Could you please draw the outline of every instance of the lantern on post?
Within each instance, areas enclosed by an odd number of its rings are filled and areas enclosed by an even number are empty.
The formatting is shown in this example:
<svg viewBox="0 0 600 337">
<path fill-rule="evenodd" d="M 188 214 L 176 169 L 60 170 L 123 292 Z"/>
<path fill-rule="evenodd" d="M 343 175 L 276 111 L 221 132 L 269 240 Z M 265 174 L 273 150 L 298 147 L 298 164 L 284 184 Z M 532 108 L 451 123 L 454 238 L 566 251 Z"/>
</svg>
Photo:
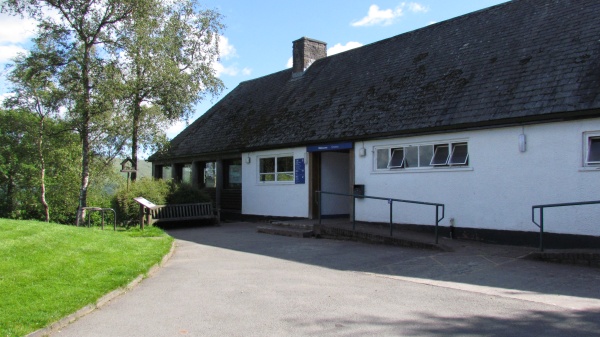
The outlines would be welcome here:
<svg viewBox="0 0 600 337">
<path fill-rule="evenodd" d="M 134 168 L 134 164 L 133 160 L 129 157 L 126 158 L 126 159 L 121 162 L 121 168 L 120 172 L 126 172 L 127 174 L 127 190 L 128 192 L 131 171 L 132 172 L 134 172 L 138 171 Z"/>
</svg>

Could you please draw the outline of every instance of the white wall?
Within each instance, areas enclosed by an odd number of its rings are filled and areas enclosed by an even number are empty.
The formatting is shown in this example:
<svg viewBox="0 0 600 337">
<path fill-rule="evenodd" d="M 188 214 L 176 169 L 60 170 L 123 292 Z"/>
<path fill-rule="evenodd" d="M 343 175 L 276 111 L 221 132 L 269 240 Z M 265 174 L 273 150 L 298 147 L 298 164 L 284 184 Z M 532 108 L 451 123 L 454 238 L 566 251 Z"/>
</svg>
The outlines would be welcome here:
<svg viewBox="0 0 600 337">
<path fill-rule="evenodd" d="M 350 193 L 349 184 L 350 179 L 349 174 L 349 154 L 337 152 L 321 152 L 321 190 L 329 192 L 348 194 Z M 350 214 L 350 209 L 351 199 L 348 197 L 322 194 L 322 215 L 337 215 Z"/>
<path fill-rule="evenodd" d="M 259 157 L 264 156 L 287 155 L 293 155 L 294 159 L 305 158 L 306 147 L 247 153 L 242 153 L 242 213 L 252 215 L 278 216 L 287 217 L 308 217 L 309 186 L 308 182 L 309 166 L 307 162 L 305 162 L 306 175 L 305 184 L 296 184 L 293 182 L 284 182 L 276 183 L 259 181 Z M 250 158 L 250 164 L 246 163 L 248 155 Z"/>
<path fill-rule="evenodd" d="M 577 121 L 542 124 L 437 135 L 370 141 L 364 143 L 368 155 L 361 158 L 356 150 L 355 184 L 365 184 L 366 195 L 442 203 L 446 204 L 446 213 L 441 225 L 448 226 L 450 218 L 454 218 L 456 227 L 534 231 L 540 230 L 531 222 L 531 206 L 539 204 L 600 200 L 600 170 L 591 170 L 583 168 L 583 131 L 600 131 L 600 118 Z M 374 170 L 374 146 L 395 145 L 441 141 L 451 141 L 455 139 L 468 140 L 469 153 L 469 168 L 411 171 L 407 170 L 379 173 Z M 600 236 L 600 205 L 550 209 L 545 212 L 545 232 L 592 235 Z M 427 206 L 411 206 L 394 204 L 394 222 L 426 224 L 435 224 L 435 208 Z M 389 221 L 389 206 L 386 201 L 357 200 L 357 220 L 385 222 Z M 527 146 L 526 152 L 519 152 L 518 139 L 521 133 L 526 134 Z"/>
</svg>

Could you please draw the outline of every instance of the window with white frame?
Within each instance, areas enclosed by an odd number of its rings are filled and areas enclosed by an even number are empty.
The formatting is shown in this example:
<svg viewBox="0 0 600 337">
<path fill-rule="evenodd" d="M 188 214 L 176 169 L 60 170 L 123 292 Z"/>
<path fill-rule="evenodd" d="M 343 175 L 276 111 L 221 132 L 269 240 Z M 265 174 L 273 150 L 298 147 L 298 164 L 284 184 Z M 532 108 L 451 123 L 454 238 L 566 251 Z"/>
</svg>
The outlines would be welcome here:
<svg viewBox="0 0 600 337">
<path fill-rule="evenodd" d="M 278 155 L 280 156 L 263 157 L 259 159 L 259 182 L 294 182 L 294 163 L 293 156 L 289 155 Z"/>
<path fill-rule="evenodd" d="M 388 170 L 405 169 L 407 170 L 421 168 L 456 167 L 467 166 L 469 157 L 467 142 L 439 142 L 431 144 L 411 144 L 400 146 L 392 146 L 376 148 L 375 166 L 376 170 Z"/>
<path fill-rule="evenodd" d="M 584 147 L 585 151 L 584 156 L 584 160 L 585 166 L 600 166 L 600 132 L 595 132 L 591 133 L 584 133 L 584 143 L 585 141 Z"/>
</svg>

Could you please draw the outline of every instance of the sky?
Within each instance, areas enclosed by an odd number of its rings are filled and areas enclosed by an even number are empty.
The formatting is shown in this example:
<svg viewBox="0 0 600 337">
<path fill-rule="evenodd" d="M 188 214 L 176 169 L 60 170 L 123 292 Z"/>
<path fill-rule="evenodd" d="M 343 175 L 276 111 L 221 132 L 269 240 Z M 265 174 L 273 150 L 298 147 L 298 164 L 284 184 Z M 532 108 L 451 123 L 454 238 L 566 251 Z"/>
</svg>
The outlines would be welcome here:
<svg viewBox="0 0 600 337">
<path fill-rule="evenodd" d="M 176 123 L 166 132 L 171 139 L 232 90 L 241 82 L 264 76 L 291 67 L 292 41 L 306 37 L 326 42 L 329 55 L 365 45 L 475 11 L 502 3 L 507 0 L 417 0 L 412 2 L 392 0 L 310 0 L 294 1 L 272 0 L 198 0 L 202 8 L 216 10 L 223 15 L 222 22 L 226 26 L 220 40 L 220 62 L 214 66 L 218 76 L 224 82 L 226 89 L 217 97 L 208 97 L 196 107 L 196 113 L 189 121 Z M 10 85 L 4 81 L 5 67 L 18 52 L 26 52 L 34 32 L 35 22 L 1 13 L 0 18 L 0 96 L 10 93 Z"/>
</svg>

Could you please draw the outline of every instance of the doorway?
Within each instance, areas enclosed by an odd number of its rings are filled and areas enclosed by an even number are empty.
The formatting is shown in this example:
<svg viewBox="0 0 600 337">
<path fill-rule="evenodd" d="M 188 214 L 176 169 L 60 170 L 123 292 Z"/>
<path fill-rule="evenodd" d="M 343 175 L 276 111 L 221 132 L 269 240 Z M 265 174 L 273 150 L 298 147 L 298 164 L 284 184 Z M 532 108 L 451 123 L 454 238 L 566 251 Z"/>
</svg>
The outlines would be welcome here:
<svg viewBox="0 0 600 337">
<path fill-rule="evenodd" d="M 320 191 L 347 194 L 351 194 L 353 181 L 353 149 L 340 151 L 332 151 L 310 152 L 310 197 L 309 195 L 311 209 L 309 211 L 313 220 L 319 217 L 319 211 L 318 196 L 315 195 L 315 191 Z M 349 218 L 351 215 L 351 209 L 352 199 L 345 196 L 322 194 L 321 216 L 324 218 Z"/>
</svg>

